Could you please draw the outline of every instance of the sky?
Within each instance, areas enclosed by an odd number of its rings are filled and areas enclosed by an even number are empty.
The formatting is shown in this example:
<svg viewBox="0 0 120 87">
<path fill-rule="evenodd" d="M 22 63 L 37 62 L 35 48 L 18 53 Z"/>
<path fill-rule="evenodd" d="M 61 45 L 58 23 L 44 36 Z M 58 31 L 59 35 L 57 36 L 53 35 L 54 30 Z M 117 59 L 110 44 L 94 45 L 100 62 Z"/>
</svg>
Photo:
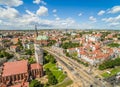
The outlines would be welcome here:
<svg viewBox="0 0 120 87">
<path fill-rule="evenodd" d="M 34 25 L 38 25 L 38 29 L 116 29 L 120 30 L 120 0 L 0 0 L 0 29 L 34 29 Z"/>
</svg>

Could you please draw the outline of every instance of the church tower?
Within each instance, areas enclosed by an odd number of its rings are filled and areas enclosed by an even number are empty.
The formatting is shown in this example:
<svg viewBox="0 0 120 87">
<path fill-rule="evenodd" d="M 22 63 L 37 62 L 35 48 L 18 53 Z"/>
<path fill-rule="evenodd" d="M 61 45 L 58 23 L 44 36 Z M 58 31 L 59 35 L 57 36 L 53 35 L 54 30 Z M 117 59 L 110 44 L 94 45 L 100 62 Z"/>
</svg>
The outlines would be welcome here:
<svg viewBox="0 0 120 87">
<path fill-rule="evenodd" d="M 37 43 L 38 32 L 37 29 L 37 25 L 35 25 L 35 40 L 34 44 L 35 54 L 36 62 L 42 65 L 43 65 L 43 50 L 41 45 Z"/>
</svg>

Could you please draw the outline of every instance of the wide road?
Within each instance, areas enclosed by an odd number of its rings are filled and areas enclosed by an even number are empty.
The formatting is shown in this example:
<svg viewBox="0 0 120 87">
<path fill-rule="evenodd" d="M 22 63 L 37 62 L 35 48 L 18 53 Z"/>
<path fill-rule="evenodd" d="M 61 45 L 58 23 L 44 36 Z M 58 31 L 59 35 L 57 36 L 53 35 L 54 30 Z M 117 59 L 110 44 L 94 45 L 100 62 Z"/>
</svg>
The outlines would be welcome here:
<svg viewBox="0 0 120 87">
<path fill-rule="evenodd" d="M 60 60 L 57 62 L 62 61 L 64 62 L 64 64 L 68 65 L 65 67 L 70 68 L 71 68 L 71 72 L 72 72 L 76 79 L 77 80 L 79 81 L 80 79 L 82 82 L 82 86 L 85 87 L 91 87 L 89 86 L 94 87 L 111 87 L 113 86 L 106 84 L 108 85 L 105 84 L 101 81 L 97 79 L 92 75 L 88 73 L 88 72 L 84 70 L 80 64 L 74 61 L 74 60 L 70 58 L 60 54 L 53 50 L 49 48 L 45 48 L 43 49 L 47 51 L 58 59 Z"/>
</svg>

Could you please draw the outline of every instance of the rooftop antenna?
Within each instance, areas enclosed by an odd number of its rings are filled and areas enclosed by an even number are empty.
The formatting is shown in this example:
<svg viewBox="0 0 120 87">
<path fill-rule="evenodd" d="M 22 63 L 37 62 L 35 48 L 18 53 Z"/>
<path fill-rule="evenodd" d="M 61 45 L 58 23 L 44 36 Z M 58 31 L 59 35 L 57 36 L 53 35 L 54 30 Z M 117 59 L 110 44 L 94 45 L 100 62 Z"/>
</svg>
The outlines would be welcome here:
<svg viewBox="0 0 120 87">
<path fill-rule="evenodd" d="M 35 25 L 36 36 L 38 37 L 37 25 Z"/>
</svg>

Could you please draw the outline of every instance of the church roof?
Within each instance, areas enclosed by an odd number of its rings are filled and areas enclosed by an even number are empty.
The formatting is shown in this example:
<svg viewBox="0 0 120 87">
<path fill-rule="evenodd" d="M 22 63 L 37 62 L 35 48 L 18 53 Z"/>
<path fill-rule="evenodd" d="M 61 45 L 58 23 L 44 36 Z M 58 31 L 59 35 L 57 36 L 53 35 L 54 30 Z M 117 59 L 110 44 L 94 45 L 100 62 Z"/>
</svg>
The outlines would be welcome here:
<svg viewBox="0 0 120 87">
<path fill-rule="evenodd" d="M 48 37 L 44 35 L 40 35 L 35 39 L 38 40 L 48 40 Z"/>
<path fill-rule="evenodd" d="M 28 61 L 26 60 L 20 60 L 22 61 L 9 62 L 4 63 L 3 72 L 2 76 L 4 77 L 4 76 L 17 75 L 15 74 L 27 73 L 28 69 Z"/>
</svg>

